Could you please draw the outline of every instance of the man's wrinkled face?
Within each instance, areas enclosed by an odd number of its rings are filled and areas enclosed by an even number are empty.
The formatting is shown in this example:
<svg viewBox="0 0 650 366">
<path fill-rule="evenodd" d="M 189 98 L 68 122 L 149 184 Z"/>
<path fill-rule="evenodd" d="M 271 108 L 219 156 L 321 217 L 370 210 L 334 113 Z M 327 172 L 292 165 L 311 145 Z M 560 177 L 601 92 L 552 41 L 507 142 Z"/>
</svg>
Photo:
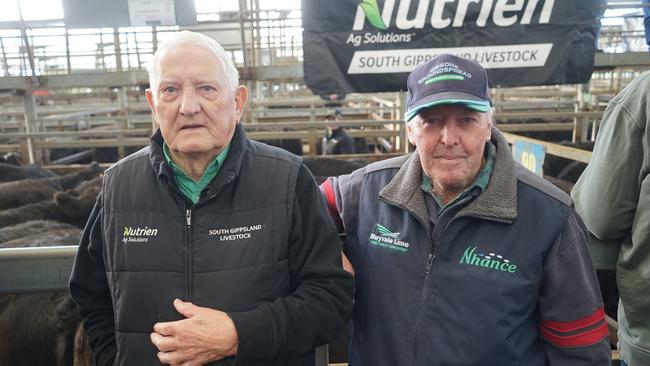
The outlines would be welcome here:
<svg viewBox="0 0 650 366">
<path fill-rule="evenodd" d="M 165 141 L 173 153 L 190 154 L 205 154 L 216 155 L 229 143 L 234 133 L 234 129 L 240 118 L 247 98 L 247 89 L 242 86 L 235 87 L 229 83 L 222 65 L 213 52 L 202 46 L 193 44 L 186 44 L 166 51 L 159 64 L 160 80 L 156 90 L 147 90 L 147 99 Z"/>
<path fill-rule="evenodd" d="M 407 124 L 407 129 L 409 141 L 416 146 L 424 173 L 432 179 L 434 189 L 439 192 L 452 191 L 461 192 L 472 183 L 482 167 L 485 145 L 491 136 L 491 121 L 487 113 L 478 112 L 461 105 L 443 105 L 423 110 Z"/>
</svg>

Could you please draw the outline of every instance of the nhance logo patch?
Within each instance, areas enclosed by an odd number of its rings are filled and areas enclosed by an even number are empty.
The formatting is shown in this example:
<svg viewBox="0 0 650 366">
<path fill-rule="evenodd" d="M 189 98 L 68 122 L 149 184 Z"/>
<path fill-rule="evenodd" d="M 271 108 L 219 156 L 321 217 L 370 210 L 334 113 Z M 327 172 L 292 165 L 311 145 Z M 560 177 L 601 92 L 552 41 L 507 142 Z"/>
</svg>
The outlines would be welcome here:
<svg viewBox="0 0 650 366">
<path fill-rule="evenodd" d="M 370 235 L 369 240 L 370 244 L 377 246 L 399 251 L 402 252 L 406 252 L 410 246 L 409 242 L 402 241 L 399 237 L 400 233 L 394 233 L 390 230 L 383 226 L 377 223 L 373 231 Z"/>
<path fill-rule="evenodd" d="M 478 267 L 482 267 L 493 270 L 509 273 L 515 273 L 517 270 L 517 265 L 513 263 L 499 254 L 491 253 L 485 254 L 481 252 L 477 252 L 477 247 L 473 247 L 469 246 L 465 251 L 461 257 L 459 263 Z"/>
</svg>

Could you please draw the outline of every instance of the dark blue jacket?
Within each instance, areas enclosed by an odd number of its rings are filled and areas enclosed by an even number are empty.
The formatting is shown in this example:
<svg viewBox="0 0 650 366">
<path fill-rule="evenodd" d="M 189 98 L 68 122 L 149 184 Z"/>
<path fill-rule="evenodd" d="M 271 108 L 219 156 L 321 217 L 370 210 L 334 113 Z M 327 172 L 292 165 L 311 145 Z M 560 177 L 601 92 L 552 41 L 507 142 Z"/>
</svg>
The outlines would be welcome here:
<svg viewBox="0 0 650 366">
<path fill-rule="evenodd" d="M 356 289 L 349 365 L 395 366 L 420 365 L 540 365 L 610 365 L 609 339 L 598 284 L 586 245 L 585 228 L 575 212 L 567 195 L 513 161 L 506 141 L 498 131 L 493 130 L 492 141 L 497 148 L 494 169 L 485 192 L 473 191 L 465 198 L 449 207 L 438 218 L 432 199 L 427 199 L 421 187 L 421 164 L 417 153 L 369 165 L 348 175 L 329 179 L 321 187 L 339 229 L 349 236 L 344 250 L 356 270 Z"/>
</svg>

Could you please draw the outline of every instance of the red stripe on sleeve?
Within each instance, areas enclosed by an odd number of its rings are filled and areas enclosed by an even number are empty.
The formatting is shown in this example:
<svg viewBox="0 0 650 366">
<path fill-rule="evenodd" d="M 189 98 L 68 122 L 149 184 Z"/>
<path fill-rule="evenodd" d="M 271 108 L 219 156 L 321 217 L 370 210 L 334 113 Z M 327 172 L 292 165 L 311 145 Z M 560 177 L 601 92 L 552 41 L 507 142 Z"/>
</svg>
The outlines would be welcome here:
<svg viewBox="0 0 650 366">
<path fill-rule="evenodd" d="M 603 324 L 595 328 L 585 332 L 569 336 L 561 336 L 551 333 L 542 326 L 540 326 L 540 333 L 543 338 L 555 345 L 561 347 L 576 347 L 589 346 L 597 343 L 610 334 L 606 323 Z"/>
<path fill-rule="evenodd" d="M 551 330 L 559 332 L 569 332 L 578 330 L 592 325 L 597 323 L 605 318 L 604 308 L 602 306 L 592 314 L 583 318 L 577 320 L 566 322 L 553 321 L 543 320 L 540 323 L 540 325 Z"/>
<path fill-rule="evenodd" d="M 328 208 L 333 209 L 331 208 L 336 209 L 336 203 L 334 190 L 332 185 L 329 179 L 326 179 L 321 185 L 322 188 L 325 195 L 326 200 L 328 207 Z"/>
<path fill-rule="evenodd" d="M 321 190 L 324 194 L 328 209 L 330 215 L 335 222 L 336 225 L 339 230 L 343 230 L 343 224 L 336 203 L 335 193 L 330 179 L 326 179 L 320 186 Z"/>
</svg>

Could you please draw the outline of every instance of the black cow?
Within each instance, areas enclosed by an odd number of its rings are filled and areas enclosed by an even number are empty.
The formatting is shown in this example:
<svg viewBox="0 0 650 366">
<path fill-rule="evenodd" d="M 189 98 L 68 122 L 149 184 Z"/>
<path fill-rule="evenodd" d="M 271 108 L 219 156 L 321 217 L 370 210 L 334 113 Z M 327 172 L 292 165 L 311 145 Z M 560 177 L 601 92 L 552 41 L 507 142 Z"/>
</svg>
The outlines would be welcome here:
<svg viewBox="0 0 650 366">
<path fill-rule="evenodd" d="M 34 220 L 53 220 L 68 223 L 82 228 L 91 211 L 99 191 L 99 187 L 91 187 L 76 197 L 76 191 L 64 192 L 55 192 L 53 196 L 54 200 L 33 203 L 10 209 L 0 211 L 0 228 Z"/>
<path fill-rule="evenodd" d="M 0 209 L 7 209 L 19 207 L 19 206 L 51 199 L 55 192 L 74 188 L 81 182 L 97 177 L 103 170 L 95 163 L 82 171 L 54 177 L 37 179 L 26 179 L 18 181 L 0 183 Z"/>
<path fill-rule="evenodd" d="M 21 166 L 5 163 L 0 163 L 0 182 L 6 182 L 19 180 L 23 179 L 42 178 L 46 178 L 55 177 L 56 175 L 48 170 L 36 165 Z"/>
</svg>

